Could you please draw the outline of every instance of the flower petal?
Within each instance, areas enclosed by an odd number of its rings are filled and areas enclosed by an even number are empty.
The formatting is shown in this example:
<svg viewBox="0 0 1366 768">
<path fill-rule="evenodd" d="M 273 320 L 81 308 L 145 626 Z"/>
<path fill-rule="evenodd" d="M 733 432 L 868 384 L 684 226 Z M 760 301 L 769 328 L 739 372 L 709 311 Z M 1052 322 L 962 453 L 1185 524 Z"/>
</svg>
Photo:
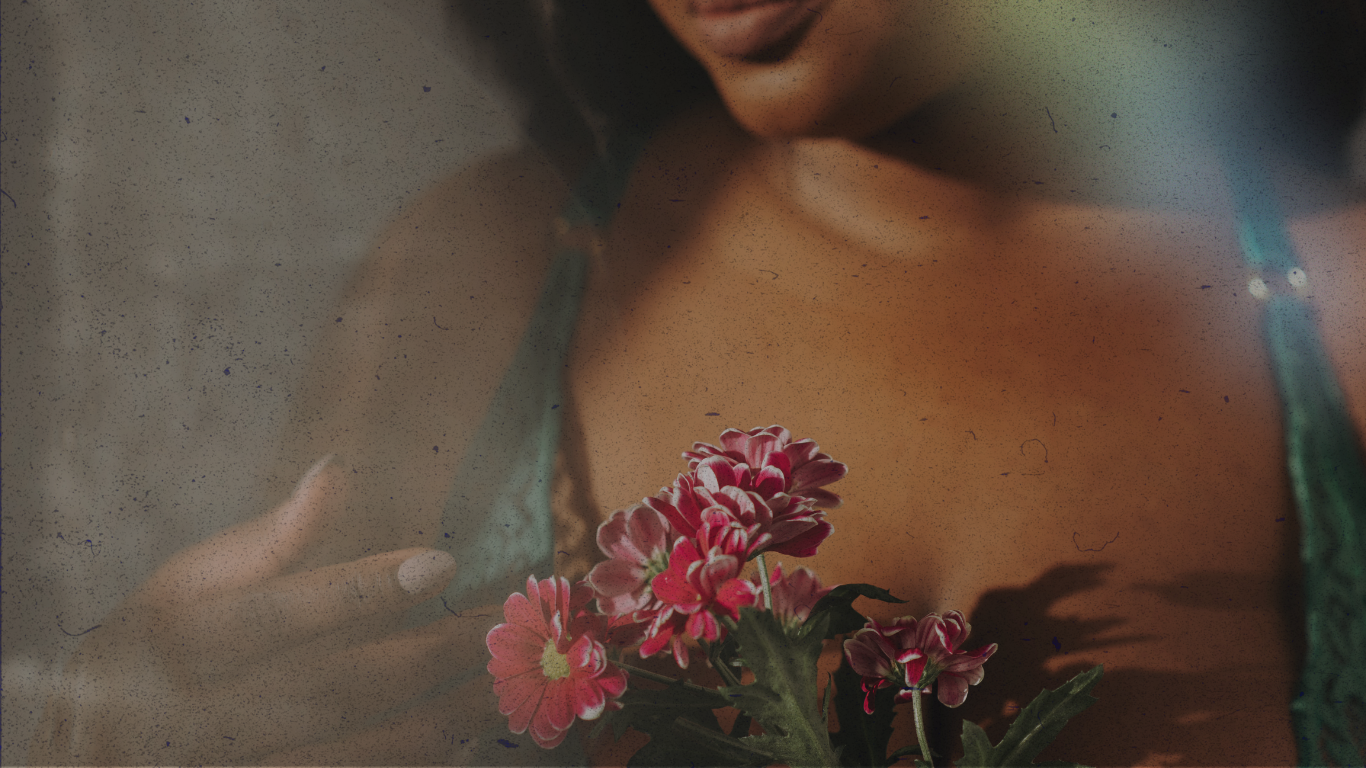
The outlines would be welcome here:
<svg viewBox="0 0 1366 768">
<path fill-rule="evenodd" d="M 505 619 L 509 623 L 523 626 L 546 636 L 550 634 L 539 605 L 521 593 L 514 593 L 507 598 L 504 604 L 504 611 Z"/>
<path fill-rule="evenodd" d="M 963 704 L 967 696 L 969 682 L 958 675 L 947 673 L 941 673 L 938 677 L 936 682 L 938 699 L 947 707 L 955 708 Z"/>
<path fill-rule="evenodd" d="M 917 656 L 912 658 L 908 658 L 905 664 L 905 685 L 908 687 L 916 687 L 920 685 L 929 659 L 922 652 Z"/>
<path fill-rule="evenodd" d="M 673 635 L 671 642 L 671 648 L 676 664 L 683 670 L 687 670 L 689 663 L 689 652 L 685 642 L 683 633 L 678 633 Z"/>
<path fill-rule="evenodd" d="M 648 658 L 663 649 L 674 635 L 677 622 L 673 621 L 675 617 L 670 610 L 670 615 L 661 615 L 647 632 L 646 636 L 639 649 L 639 655 L 643 658 Z"/>
<path fill-rule="evenodd" d="M 492 655 L 487 667 L 488 671 L 497 678 L 511 677 L 539 669 L 541 657 L 547 640 L 524 627 L 511 624 L 500 624 L 488 633 L 486 643 Z"/>
<path fill-rule="evenodd" d="M 793 493 L 802 493 L 808 490 L 818 488 L 840 480 L 847 475 L 847 465 L 826 459 L 811 461 L 794 467 L 791 473 L 791 485 Z"/>
<path fill-rule="evenodd" d="M 880 678 L 892 671 L 892 664 L 868 633 L 877 634 L 874 630 L 863 629 L 855 633 L 854 637 L 845 641 L 844 646 L 845 654 L 853 670 L 862 676 Z"/>
<path fill-rule="evenodd" d="M 498 709 L 501 714 L 510 716 L 509 727 L 513 733 L 524 733 L 539 705 L 545 689 L 546 681 L 542 675 L 511 678 L 497 681 L 493 685 L 494 692 L 499 698 L 499 705 Z"/>
<path fill-rule="evenodd" d="M 597 680 L 592 678 L 576 679 L 574 685 L 574 712 L 580 718 L 586 720 L 593 720 L 600 716 L 605 709 L 606 703 L 606 697 Z"/>
<path fill-rule="evenodd" d="M 651 583 L 651 589 L 656 598 L 667 604 L 683 607 L 696 606 L 701 604 L 703 597 L 694 587 L 684 573 L 672 564 L 670 568 L 654 577 Z"/>
<path fill-rule="evenodd" d="M 806 557 L 816 555 L 819 547 L 833 532 L 833 526 L 821 516 L 816 524 L 797 536 L 770 547 L 771 551 L 797 557 Z"/>
<path fill-rule="evenodd" d="M 533 719 L 530 726 L 530 731 L 533 738 L 542 749 L 552 749 L 562 743 L 567 734 L 567 729 L 556 729 L 542 712 L 538 711 L 537 715 Z"/>
<path fill-rule="evenodd" d="M 574 697 L 576 686 L 572 678 L 567 677 L 548 682 L 542 704 L 542 710 L 550 726 L 556 730 L 566 730 L 574 721 Z"/>
<path fill-rule="evenodd" d="M 782 452 L 789 458 L 791 467 L 798 467 L 811 461 L 819 454 L 819 446 L 808 437 L 785 446 Z"/>
<path fill-rule="evenodd" d="M 694 638 L 715 641 L 720 637 L 720 628 L 714 615 L 710 611 L 702 610 L 692 615 L 688 620 L 686 627 L 687 633 Z"/>
<path fill-rule="evenodd" d="M 625 559 L 610 559 L 599 563 L 588 574 L 587 580 L 600 597 L 616 597 L 642 589 L 645 585 L 644 578 L 646 570 L 642 565 Z"/>
<path fill-rule="evenodd" d="M 956 652 L 969 635 L 971 628 L 961 613 L 955 610 L 946 613 L 943 620 L 943 631 L 946 648 L 951 652 Z"/>
<path fill-rule="evenodd" d="M 722 608 L 734 619 L 738 619 L 738 608 L 746 606 L 754 606 L 757 602 L 761 587 L 756 587 L 754 582 L 745 579 L 733 578 L 722 584 L 716 595 L 715 603 Z"/>
</svg>

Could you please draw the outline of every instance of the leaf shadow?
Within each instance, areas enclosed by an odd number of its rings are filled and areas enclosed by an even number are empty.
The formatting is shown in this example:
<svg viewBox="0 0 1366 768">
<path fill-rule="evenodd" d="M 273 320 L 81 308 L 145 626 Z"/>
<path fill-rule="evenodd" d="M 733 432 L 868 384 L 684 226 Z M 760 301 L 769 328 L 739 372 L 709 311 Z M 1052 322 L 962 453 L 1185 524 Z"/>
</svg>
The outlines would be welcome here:
<svg viewBox="0 0 1366 768">
<path fill-rule="evenodd" d="M 1001 739 L 1015 714 L 1003 711 L 1004 702 L 1013 701 L 1022 707 L 1044 688 L 1053 689 L 1094 665 L 1094 652 L 1083 662 L 1077 652 L 1124 648 L 1161 637 L 1159 633 L 1126 626 L 1126 619 L 1100 611 L 1086 618 L 1050 616 L 1049 609 L 1063 599 L 1099 586 L 1111 564 L 1073 564 L 1056 566 L 1025 587 L 996 589 L 984 594 L 969 616 L 972 628 L 968 649 L 994 642 L 1001 646 L 988 665 L 984 682 L 972 688 L 965 705 L 951 710 L 932 697 L 927 716 L 932 750 L 962 758 L 959 738 L 965 718 L 983 727 L 994 744 Z M 1076 720 L 1039 756 L 1039 760 L 1072 760 L 1087 763 L 1089 755 L 1105 755 L 1105 765 L 1140 765 L 1154 753 L 1163 753 L 1170 764 L 1190 764 L 1197 744 L 1201 765 L 1238 765 L 1246 762 L 1232 756 L 1227 763 L 1211 762 L 1207 755 L 1246 753 L 1248 745 L 1235 743 L 1233 732 L 1210 724 L 1238 712 L 1284 706 L 1286 691 L 1269 689 L 1262 701 L 1248 701 L 1219 693 L 1230 688 L 1227 675 L 1238 670 L 1232 667 L 1196 673 L 1109 667 L 1093 693 L 1100 701 Z M 1247 574 L 1194 571 L 1173 575 L 1171 581 L 1136 585 L 1170 603 L 1209 609 L 1237 610 L 1237 590 L 1247 588 Z M 1058 663 L 1070 653 L 1078 657 L 1076 663 Z M 1225 749 L 1210 740 L 1230 740 Z"/>
</svg>

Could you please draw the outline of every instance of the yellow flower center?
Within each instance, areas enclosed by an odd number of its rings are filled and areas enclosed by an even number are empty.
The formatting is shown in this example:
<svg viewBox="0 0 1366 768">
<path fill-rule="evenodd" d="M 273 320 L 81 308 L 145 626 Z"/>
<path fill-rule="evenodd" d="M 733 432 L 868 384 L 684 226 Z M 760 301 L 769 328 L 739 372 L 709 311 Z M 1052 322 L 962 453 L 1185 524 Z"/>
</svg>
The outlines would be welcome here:
<svg viewBox="0 0 1366 768">
<path fill-rule="evenodd" d="M 560 653 L 556 650 L 554 640 L 547 640 L 541 660 L 542 671 L 548 680 L 556 680 L 569 676 L 572 671 L 566 655 Z"/>
</svg>

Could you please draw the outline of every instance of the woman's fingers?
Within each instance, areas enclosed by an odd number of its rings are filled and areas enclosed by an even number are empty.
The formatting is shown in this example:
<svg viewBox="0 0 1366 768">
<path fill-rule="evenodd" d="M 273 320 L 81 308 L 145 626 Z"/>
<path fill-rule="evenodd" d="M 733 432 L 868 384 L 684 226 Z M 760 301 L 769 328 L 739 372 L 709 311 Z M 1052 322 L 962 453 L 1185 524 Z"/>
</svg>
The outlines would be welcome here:
<svg viewBox="0 0 1366 768">
<path fill-rule="evenodd" d="M 291 497 L 271 512 L 232 527 L 178 553 L 160 568 L 144 587 L 144 593 L 154 603 L 190 603 L 221 592 L 227 592 L 263 582 L 281 573 L 302 559 L 316 539 L 327 510 L 338 504 L 344 491 L 345 475 L 330 464 L 330 455 L 316 463 L 300 481 Z"/>
<path fill-rule="evenodd" d="M 273 578 L 261 585 L 220 594 L 199 602 L 176 605 L 172 610 L 162 611 L 157 633 L 172 647 L 183 648 L 194 657 L 186 659 L 202 674 L 212 676 L 245 663 L 341 630 L 368 628 L 372 619 L 395 618 L 415 605 L 440 593 L 458 570 L 454 558 L 444 551 L 416 548 L 382 554 L 342 564 Z"/>
</svg>

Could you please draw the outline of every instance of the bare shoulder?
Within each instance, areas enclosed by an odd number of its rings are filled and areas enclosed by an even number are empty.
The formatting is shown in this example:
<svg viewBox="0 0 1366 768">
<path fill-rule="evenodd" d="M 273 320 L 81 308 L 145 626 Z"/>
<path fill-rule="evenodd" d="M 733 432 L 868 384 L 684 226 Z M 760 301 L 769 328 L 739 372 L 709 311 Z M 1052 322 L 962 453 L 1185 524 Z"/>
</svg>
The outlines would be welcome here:
<svg viewBox="0 0 1366 768">
<path fill-rule="evenodd" d="M 403 210 L 379 236 L 372 251 L 353 274 L 316 347 L 293 409 L 282 475 L 297 477 L 308 463 L 327 453 L 336 455 L 359 481 L 362 504 L 349 504 L 397 528 L 392 546 L 402 546 L 414 537 L 447 489 L 464 451 L 512 357 L 540 293 L 550 263 L 553 219 L 568 192 L 551 164 L 531 149 L 489 157 L 440 181 Z M 376 524 L 357 520 L 373 533 Z"/>
</svg>

